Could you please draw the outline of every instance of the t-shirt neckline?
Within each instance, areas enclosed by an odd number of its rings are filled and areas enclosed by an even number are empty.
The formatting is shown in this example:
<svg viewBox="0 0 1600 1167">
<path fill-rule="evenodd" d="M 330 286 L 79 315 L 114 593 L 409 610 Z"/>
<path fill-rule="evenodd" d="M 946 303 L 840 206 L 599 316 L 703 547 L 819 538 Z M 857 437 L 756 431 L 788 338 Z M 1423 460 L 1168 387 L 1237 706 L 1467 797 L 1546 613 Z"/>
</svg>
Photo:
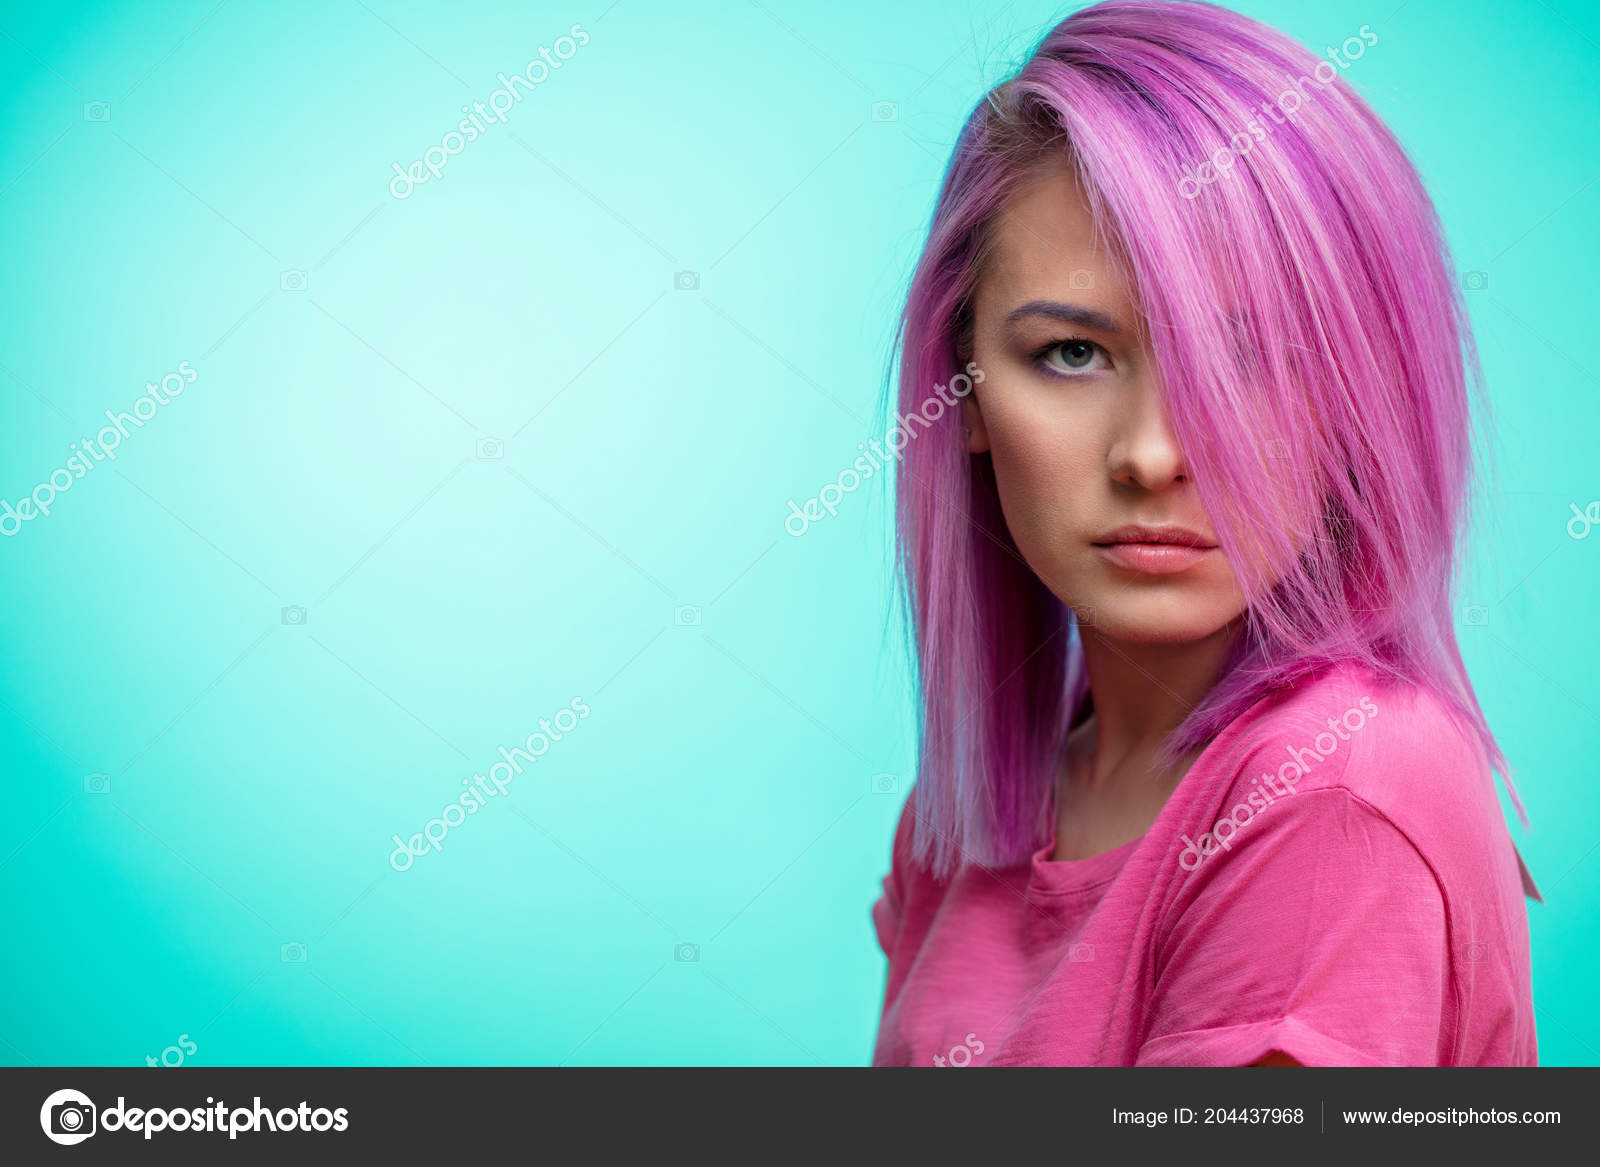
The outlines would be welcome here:
<svg viewBox="0 0 1600 1167">
<path fill-rule="evenodd" d="M 1282 694 L 1275 691 L 1263 695 L 1233 719 L 1204 747 L 1170 794 L 1145 833 L 1105 852 L 1075 860 L 1053 860 L 1049 858 L 1056 845 L 1054 794 L 1051 798 L 1051 828 L 1049 841 L 1030 856 L 1029 889 L 1050 894 L 1070 894 L 1091 890 L 1112 881 L 1134 851 L 1157 834 L 1164 818 L 1171 814 L 1181 792 L 1193 790 L 1197 775 L 1203 775 L 1224 740 L 1233 737 L 1252 721 L 1259 709 Z"/>
<path fill-rule="evenodd" d="M 1149 832 L 1107 851 L 1080 859 L 1054 860 L 1049 858 L 1055 847 L 1055 831 L 1052 832 L 1051 840 L 1031 855 L 1030 889 L 1056 894 L 1070 893 L 1092 889 L 1110 881 L 1121 868 L 1127 858 L 1148 836 Z"/>
</svg>

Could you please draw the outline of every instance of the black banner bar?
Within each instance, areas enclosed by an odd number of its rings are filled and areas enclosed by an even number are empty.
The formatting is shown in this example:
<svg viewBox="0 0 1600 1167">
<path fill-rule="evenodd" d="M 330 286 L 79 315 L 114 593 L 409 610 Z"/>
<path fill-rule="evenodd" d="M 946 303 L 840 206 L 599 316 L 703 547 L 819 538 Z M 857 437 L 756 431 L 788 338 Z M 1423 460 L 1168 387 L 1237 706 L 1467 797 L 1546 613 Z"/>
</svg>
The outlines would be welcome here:
<svg viewBox="0 0 1600 1167">
<path fill-rule="evenodd" d="M 702 1068 L 199 1068 L 168 1071 L 132 1068 L 0 1068 L 0 1133 L 6 1162 L 253 1162 L 292 1154 L 294 1164 L 347 1162 L 352 1155 L 391 1155 L 395 1161 L 505 1149 L 531 1157 L 576 1153 L 741 1162 L 773 1153 L 884 1154 L 894 1163 L 913 1155 L 1012 1155 L 1032 1148 L 1122 1151 L 1333 1148 L 1476 1149 L 1497 1146 L 1525 1150 L 1595 1145 L 1600 1070 L 1272 1069 L 1169 1070 L 981 1070 L 956 1075 L 933 1070 Z"/>
</svg>

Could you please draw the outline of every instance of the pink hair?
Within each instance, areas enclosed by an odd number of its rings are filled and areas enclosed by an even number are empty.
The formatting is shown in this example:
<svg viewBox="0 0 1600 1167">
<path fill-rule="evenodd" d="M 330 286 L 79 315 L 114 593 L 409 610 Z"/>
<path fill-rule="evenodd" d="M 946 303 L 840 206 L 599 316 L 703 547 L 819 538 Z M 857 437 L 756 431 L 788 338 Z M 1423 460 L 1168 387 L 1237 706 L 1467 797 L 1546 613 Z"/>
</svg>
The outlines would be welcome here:
<svg viewBox="0 0 1600 1167">
<path fill-rule="evenodd" d="M 988 255 L 997 211 L 1044 157 L 1063 153 L 1074 166 L 1095 221 L 1127 274 L 1188 471 L 1247 597 L 1244 631 L 1216 686 L 1164 743 L 1169 759 L 1202 746 L 1262 695 L 1347 659 L 1435 693 L 1482 744 L 1522 815 L 1507 765 L 1479 707 L 1455 640 L 1451 604 L 1473 482 L 1470 393 L 1480 395 L 1477 357 L 1436 213 L 1416 171 L 1389 130 L 1326 61 L 1258 22 L 1206 3 L 1110 0 L 1079 11 L 1050 31 L 1021 70 L 978 103 L 957 141 L 901 319 L 899 412 L 918 412 L 970 357 L 970 296 Z M 1026 566 L 1002 519 L 990 459 L 967 453 L 961 418 L 955 409 L 905 447 L 896 476 L 899 559 L 915 640 L 922 718 L 913 851 L 940 878 L 962 861 L 1005 867 L 1045 842 L 1058 750 L 1087 685 L 1073 615 Z"/>
</svg>

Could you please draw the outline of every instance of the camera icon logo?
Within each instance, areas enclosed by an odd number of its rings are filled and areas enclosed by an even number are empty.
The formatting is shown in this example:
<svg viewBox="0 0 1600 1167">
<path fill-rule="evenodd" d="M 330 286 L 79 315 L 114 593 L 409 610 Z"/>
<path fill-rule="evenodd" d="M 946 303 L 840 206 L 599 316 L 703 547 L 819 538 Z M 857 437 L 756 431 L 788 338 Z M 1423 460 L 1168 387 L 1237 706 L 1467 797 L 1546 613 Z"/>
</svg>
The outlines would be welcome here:
<svg viewBox="0 0 1600 1167">
<path fill-rule="evenodd" d="M 1480 942 L 1471 942 L 1466 945 L 1464 954 L 1467 961 L 1474 963 L 1481 962 L 1487 958 L 1488 952 L 1488 946 Z"/>
<path fill-rule="evenodd" d="M 1086 605 L 1074 610 L 1074 615 L 1078 626 L 1082 627 L 1086 626 L 1091 627 L 1096 624 L 1097 611 L 1095 607 Z"/>
<path fill-rule="evenodd" d="M 40 1113 L 41 1128 L 51 1141 L 61 1145 L 76 1145 L 95 1134 L 97 1127 L 97 1107 L 87 1096 L 77 1090 L 63 1089 L 51 1093 L 43 1103 Z"/>
<path fill-rule="evenodd" d="M 1488 613 L 1485 607 L 1478 605 L 1472 605 L 1465 608 L 1463 616 L 1465 624 L 1469 626 L 1485 626 L 1488 622 Z"/>
<path fill-rule="evenodd" d="M 693 291 L 700 289 L 700 278 L 698 272 L 690 270 L 683 270 L 675 273 L 674 278 L 674 289 L 678 291 Z"/>
<path fill-rule="evenodd" d="M 1269 439 L 1265 446 L 1268 459 L 1281 460 L 1287 459 L 1289 455 L 1287 442 L 1280 438 Z"/>
<path fill-rule="evenodd" d="M 700 961 L 700 944 L 684 942 L 676 945 L 674 949 L 674 958 L 675 962 L 695 963 Z"/>
<path fill-rule="evenodd" d="M 298 293 L 306 291 L 308 284 L 308 277 L 305 271 L 297 269 L 290 269 L 282 272 L 280 276 L 280 288 L 284 291 Z"/>
<path fill-rule="evenodd" d="M 84 776 L 84 792 L 88 794 L 104 795 L 109 793 L 111 788 L 111 776 L 102 772 L 95 772 Z"/>
<path fill-rule="evenodd" d="M 701 609 L 694 605 L 683 605 L 676 608 L 674 618 L 675 624 L 680 627 L 700 627 L 702 616 Z"/>
<path fill-rule="evenodd" d="M 1095 958 L 1095 946 L 1085 942 L 1077 942 L 1069 947 L 1068 958 L 1070 962 L 1080 963 L 1093 962 Z"/>
<path fill-rule="evenodd" d="M 302 626 L 307 623 L 308 616 L 307 609 L 298 605 L 291 605 L 281 609 L 281 621 L 283 625 Z"/>
<path fill-rule="evenodd" d="M 1085 269 L 1074 269 L 1069 272 L 1068 281 L 1069 288 L 1073 290 L 1092 290 L 1095 286 L 1095 276 L 1092 271 Z"/>
<path fill-rule="evenodd" d="M 1479 270 L 1465 272 L 1461 281 L 1465 291 L 1483 291 L 1488 287 L 1489 277 L 1487 272 Z"/>
<path fill-rule="evenodd" d="M 501 439 L 490 437 L 486 437 L 478 440 L 476 448 L 476 456 L 478 460 L 498 460 L 503 458 L 504 444 Z"/>
<path fill-rule="evenodd" d="M 881 773 L 874 776 L 871 781 L 871 789 L 873 793 L 884 794 L 895 794 L 899 788 L 899 779 L 897 775 L 890 773 Z"/>
<path fill-rule="evenodd" d="M 872 120 L 876 122 L 893 122 L 898 120 L 898 104 L 891 101 L 878 101 L 873 104 L 871 110 Z"/>
<path fill-rule="evenodd" d="M 308 951 L 306 945 L 300 942 L 288 942 L 281 945 L 280 956 L 281 963 L 306 963 L 308 959 Z"/>
<path fill-rule="evenodd" d="M 108 102 L 94 101 L 83 104 L 83 120 L 90 122 L 106 122 L 111 120 L 111 106 Z"/>
</svg>

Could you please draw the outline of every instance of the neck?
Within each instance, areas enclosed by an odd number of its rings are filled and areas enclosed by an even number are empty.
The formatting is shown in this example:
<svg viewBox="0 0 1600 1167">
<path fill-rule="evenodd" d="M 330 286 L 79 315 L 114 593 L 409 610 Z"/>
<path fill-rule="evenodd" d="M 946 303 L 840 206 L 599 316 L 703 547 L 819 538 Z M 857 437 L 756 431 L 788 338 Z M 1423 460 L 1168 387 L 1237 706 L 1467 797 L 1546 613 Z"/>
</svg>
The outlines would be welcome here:
<svg viewBox="0 0 1600 1167">
<path fill-rule="evenodd" d="M 1105 780 L 1133 759 L 1146 759 L 1156 751 L 1165 735 L 1178 726 L 1213 686 L 1240 630 L 1237 620 L 1201 640 L 1178 643 L 1144 643 L 1116 640 L 1105 636 L 1092 627 L 1081 627 L 1085 663 L 1093 706 L 1094 758 L 1091 781 Z"/>
</svg>

